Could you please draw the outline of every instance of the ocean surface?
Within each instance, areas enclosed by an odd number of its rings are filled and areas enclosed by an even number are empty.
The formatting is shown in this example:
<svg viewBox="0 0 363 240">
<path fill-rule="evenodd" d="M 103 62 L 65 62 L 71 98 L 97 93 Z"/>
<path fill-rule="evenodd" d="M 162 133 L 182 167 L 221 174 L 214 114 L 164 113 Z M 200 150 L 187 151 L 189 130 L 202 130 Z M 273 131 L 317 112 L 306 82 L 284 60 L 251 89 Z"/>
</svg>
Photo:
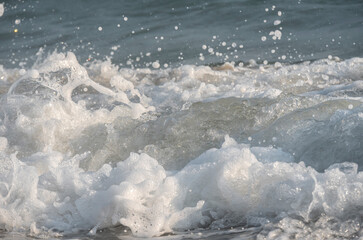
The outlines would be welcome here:
<svg viewBox="0 0 363 240">
<path fill-rule="evenodd" d="M 0 239 L 129 239 L 150 238 L 163 240 L 176 239 L 363 239 L 363 0 L 358 0 L 227 0 L 223 1 L 181 0 L 96 1 L 44 0 L 35 1 L 0 0 Z"/>
</svg>

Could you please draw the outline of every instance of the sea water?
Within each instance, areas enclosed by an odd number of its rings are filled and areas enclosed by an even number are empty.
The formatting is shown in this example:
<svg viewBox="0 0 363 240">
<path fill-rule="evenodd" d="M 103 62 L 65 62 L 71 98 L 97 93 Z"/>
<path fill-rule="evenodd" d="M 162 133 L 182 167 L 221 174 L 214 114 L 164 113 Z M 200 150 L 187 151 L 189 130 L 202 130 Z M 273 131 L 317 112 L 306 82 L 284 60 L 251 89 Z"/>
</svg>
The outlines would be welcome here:
<svg viewBox="0 0 363 240">
<path fill-rule="evenodd" d="M 205 1 L 197 0 L 173 1 L 50 1 L 4 1 L 0 7 L 0 237 L 5 239 L 44 238 L 85 239 L 136 239 L 142 237 L 163 239 L 362 239 L 363 232 L 363 1 L 282 1 Z"/>
</svg>

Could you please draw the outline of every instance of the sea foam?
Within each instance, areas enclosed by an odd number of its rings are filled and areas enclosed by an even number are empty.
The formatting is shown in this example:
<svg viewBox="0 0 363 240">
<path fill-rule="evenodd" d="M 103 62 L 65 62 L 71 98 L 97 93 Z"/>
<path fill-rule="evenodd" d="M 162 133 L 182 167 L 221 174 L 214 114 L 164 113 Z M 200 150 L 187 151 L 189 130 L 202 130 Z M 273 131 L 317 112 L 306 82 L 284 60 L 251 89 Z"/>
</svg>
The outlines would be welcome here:
<svg viewBox="0 0 363 240">
<path fill-rule="evenodd" d="M 145 237 L 157 236 L 164 233 L 198 228 L 202 227 L 216 229 L 240 226 L 252 226 L 262 224 L 280 229 L 282 222 L 291 228 L 288 224 L 299 220 L 304 227 L 306 222 L 310 222 L 309 228 L 316 228 L 310 224 L 319 224 L 320 218 L 328 218 L 331 222 L 358 225 L 359 229 L 363 205 L 363 174 L 357 172 L 357 165 L 353 163 L 334 164 L 322 174 L 310 167 L 306 167 L 304 163 L 292 163 L 292 156 L 278 149 L 256 148 L 241 144 L 226 136 L 226 140 L 220 149 L 210 149 L 177 172 L 166 171 L 156 160 L 145 154 L 131 154 L 129 158 L 113 167 L 105 163 L 99 170 L 91 172 L 79 168 L 79 163 L 86 156 L 78 155 L 71 157 L 65 156 L 58 152 L 39 153 L 22 160 L 17 159 L 15 155 L 6 156 L 2 155 L 1 203 L 2 227 L 10 231 L 30 230 L 35 233 L 41 229 L 51 229 L 68 233 L 76 230 L 108 227 L 120 224 L 129 227 L 134 235 Z M 327 235 L 335 227 L 327 222 L 323 230 Z M 308 236 L 311 232 L 298 229 L 291 230 Z M 356 228 L 347 230 L 355 234 Z M 343 237 L 345 232 L 336 230 Z"/>
<path fill-rule="evenodd" d="M 0 65 L 1 88 L 2 94 L 0 120 L 0 227 L 7 231 L 22 232 L 36 236 L 58 236 L 84 230 L 96 235 L 98 229 L 121 225 L 130 229 L 135 236 L 148 237 L 196 229 L 229 229 L 233 227 L 260 227 L 259 239 L 270 239 L 279 236 L 306 238 L 362 236 L 363 197 L 362 152 L 363 121 L 362 108 L 362 59 L 356 58 L 343 61 L 327 60 L 290 65 L 236 66 L 232 63 L 216 67 L 191 65 L 167 69 L 132 69 L 120 68 L 107 61 L 98 61 L 81 65 L 73 53 L 55 53 L 40 59 L 31 69 L 6 69 Z"/>
</svg>

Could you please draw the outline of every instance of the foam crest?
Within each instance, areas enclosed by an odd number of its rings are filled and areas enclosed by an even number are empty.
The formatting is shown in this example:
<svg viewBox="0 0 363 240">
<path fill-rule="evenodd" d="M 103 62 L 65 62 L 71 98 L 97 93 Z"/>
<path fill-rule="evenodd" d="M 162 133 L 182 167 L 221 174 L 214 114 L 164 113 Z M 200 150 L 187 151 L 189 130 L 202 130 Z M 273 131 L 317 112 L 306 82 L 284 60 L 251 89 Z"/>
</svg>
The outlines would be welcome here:
<svg viewBox="0 0 363 240">
<path fill-rule="evenodd" d="M 324 60 L 291 65 L 236 66 L 230 63 L 220 66 L 186 66 L 170 69 L 126 69 L 113 65 L 110 60 L 80 64 L 73 53 L 54 53 L 45 57 L 39 52 L 40 59 L 31 69 L 0 69 L 3 93 L 1 101 L 0 126 L 0 228 L 8 231 L 23 232 L 37 237 L 65 235 L 81 231 L 97 234 L 97 230 L 121 225 L 131 230 L 135 236 L 147 237 L 202 228 L 215 230 L 235 227 L 260 228 L 258 238 L 269 239 L 278 236 L 309 238 L 329 234 L 340 237 L 362 236 L 363 197 L 362 152 L 362 60 L 358 58 L 342 61 Z"/>
<path fill-rule="evenodd" d="M 280 150 L 264 148 L 251 148 L 247 145 L 239 145 L 228 137 L 221 149 L 211 149 L 192 161 L 179 172 L 168 172 L 154 159 L 145 154 L 132 154 L 127 160 L 118 163 L 115 167 L 105 164 L 96 172 L 87 172 L 78 167 L 84 156 L 67 157 L 57 152 L 37 154 L 25 159 L 17 159 L 15 155 L 7 156 L 2 155 L 2 162 L 7 163 L 2 165 L 1 194 L 1 226 L 8 230 L 36 231 L 36 229 L 59 231 L 67 233 L 82 229 L 102 228 L 120 224 L 129 227 L 136 236 L 148 237 L 160 235 L 166 232 L 186 230 L 201 227 L 222 228 L 261 224 L 261 217 L 265 223 L 273 222 L 300 221 L 300 217 L 306 222 L 311 221 L 315 224 L 319 224 L 319 219 L 328 217 L 337 221 L 354 221 L 361 216 L 358 212 L 363 211 L 363 174 L 357 172 L 357 165 L 353 163 L 335 164 L 321 174 L 301 163 L 291 163 L 288 155 Z M 261 161 L 256 156 L 265 151 L 275 151 L 273 159 L 268 154 L 260 155 Z M 355 229 L 348 229 L 357 234 Z"/>
<path fill-rule="evenodd" d="M 138 91 L 134 89 L 132 83 L 128 82 L 128 88 L 121 87 L 122 80 L 115 78 L 111 81 L 115 89 L 108 88 L 91 80 L 86 69 L 78 63 L 73 53 L 62 54 L 58 53 L 53 53 L 44 60 L 37 64 L 11 86 L 6 96 L 2 98 L 3 105 L 2 109 L 5 115 L 4 124 L 8 132 L 9 140 L 13 145 L 20 135 L 27 140 L 19 143 L 19 151 L 25 154 L 28 152 L 54 150 L 65 152 L 70 149 L 69 141 L 80 135 L 85 128 L 99 124 L 105 124 L 112 123 L 117 117 L 125 117 L 136 119 L 146 112 L 155 110 L 146 101 L 134 102 L 130 101 L 130 97 L 124 92 L 131 89 L 136 96 L 141 99 L 143 97 Z"/>
</svg>

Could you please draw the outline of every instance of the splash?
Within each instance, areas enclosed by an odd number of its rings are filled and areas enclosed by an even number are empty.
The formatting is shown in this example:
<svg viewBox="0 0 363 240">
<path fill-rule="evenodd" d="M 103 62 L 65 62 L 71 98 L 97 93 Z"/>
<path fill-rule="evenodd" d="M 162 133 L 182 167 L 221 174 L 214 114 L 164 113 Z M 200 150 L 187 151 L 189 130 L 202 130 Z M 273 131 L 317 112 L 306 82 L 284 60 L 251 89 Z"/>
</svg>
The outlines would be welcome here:
<svg viewBox="0 0 363 240">
<path fill-rule="evenodd" d="M 185 66 L 167 69 L 122 69 L 106 61 L 97 61 L 81 65 L 73 53 L 54 53 L 38 59 L 31 69 L 0 69 L 2 95 L 0 121 L 0 228 L 7 231 L 22 232 L 36 237 L 65 235 L 81 231 L 97 234 L 97 230 L 121 225 L 128 228 L 135 236 L 148 237 L 197 229 L 260 228 L 257 238 L 268 239 L 278 236 L 309 238 L 320 238 L 324 236 L 343 238 L 362 236 L 363 197 L 362 152 L 363 120 L 362 109 L 362 59 L 358 58 L 343 61 L 323 60 L 292 65 L 272 64 L 242 66 L 229 63 L 219 66 Z"/>
</svg>

